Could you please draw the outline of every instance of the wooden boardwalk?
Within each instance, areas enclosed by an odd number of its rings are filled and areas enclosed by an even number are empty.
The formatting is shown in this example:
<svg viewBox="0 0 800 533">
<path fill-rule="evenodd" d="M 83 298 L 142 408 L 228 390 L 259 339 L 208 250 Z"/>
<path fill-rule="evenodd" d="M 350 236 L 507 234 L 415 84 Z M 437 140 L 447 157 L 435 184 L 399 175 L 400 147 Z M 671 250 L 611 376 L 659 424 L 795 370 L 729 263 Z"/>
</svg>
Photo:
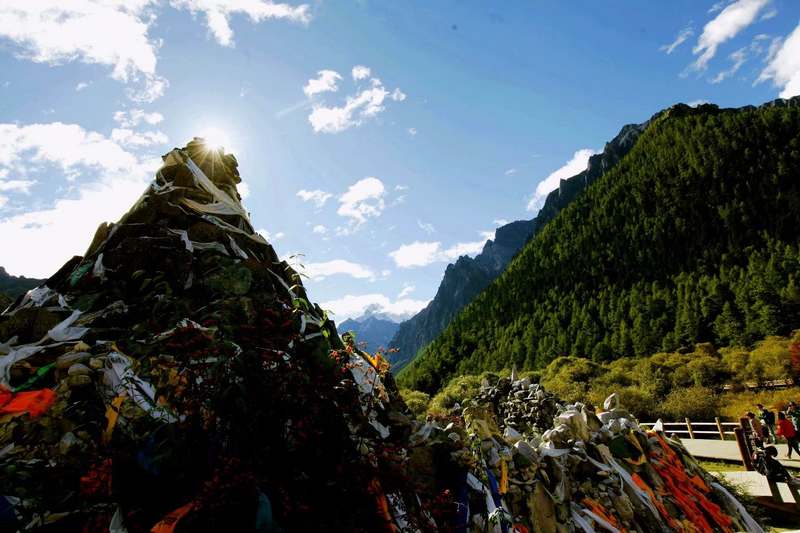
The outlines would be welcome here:
<svg viewBox="0 0 800 533">
<path fill-rule="evenodd" d="M 739 471 L 733 472 L 716 472 L 711 474 L 717 477 L 723 476 L 728 480 L 739 486 L 749 494 L 756 497 L 763 497 L 770 498 L 772 495 L 766 477 L 757 472 Z M 777 483 L 783 501 L 787 503 L 796 503 L 786 483 Z"/>
<path fill-rule="evenodd" d="M 703 459 L 729 461 L 742 463 L 742 459 L 736 441 L 726 441 L 706 439 L 682 439 L 682 445 L 696 458 Z M 779 461 L 787 467 L 790 468 L 800 469 L 800 457 L 795 455 L 791 460 L 785 458 L 789 447 L 784 443 L 780 443 L 775 445 L 779 452 Z"/>
</svg>

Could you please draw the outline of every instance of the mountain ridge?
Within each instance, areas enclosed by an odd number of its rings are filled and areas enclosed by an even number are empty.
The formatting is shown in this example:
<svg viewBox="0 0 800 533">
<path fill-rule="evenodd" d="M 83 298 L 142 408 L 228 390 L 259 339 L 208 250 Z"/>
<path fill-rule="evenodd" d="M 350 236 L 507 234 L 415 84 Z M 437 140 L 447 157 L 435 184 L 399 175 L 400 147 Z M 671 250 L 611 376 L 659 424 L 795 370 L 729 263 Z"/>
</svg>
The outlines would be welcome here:
<svg viewBox="0 0 800 533">
<path fill-rule="evenodd" d="M 612 140 L 606 143 L 603 151 L 590 157 L 585 170 L 569 178 L 561 180 L 558 188 L 550 192 L 536 217 L 531 220 L 517 220 L 496 229 L 495 239 L 487 241 L 481 253 L 473 258 L 462 256 L 454 263 L 448 265 L 435 295 L 429 304 L 416 315 L 401 323 L 389 346 L 398 352 L 389 355 L 394 372 L 399 372 L 416 357 L 419 351 L 438 336 L 461 310 L 502 273 L 513 258 L 539 229 L 555 216 L 588 186 L 617 163 L 627 153 L 650 122 L 649 120 L 640 124 L 626 124 Z"/>
<path fill-rule="evenodd" d="M 399 376 L 404 385 L 433 391 L 452 375 L 506 367 L 539 369 L 558 355 L 590 356 L 599 361 L 669 350 L 695 342 L 714 341 L 724 345 L 749 341 L 800 326 L 800 303 L 797 230 L 800 225 L 800 189 L 797 178 L 800 159 L 800 97 L 775 100 L 759 106 L 723 109 L 711 104 L 693 107 L 679 103 L 656 114 L 628 154 L 534 236 L 499 278 L 469 304 L 440 336 Z"/>
</svg>

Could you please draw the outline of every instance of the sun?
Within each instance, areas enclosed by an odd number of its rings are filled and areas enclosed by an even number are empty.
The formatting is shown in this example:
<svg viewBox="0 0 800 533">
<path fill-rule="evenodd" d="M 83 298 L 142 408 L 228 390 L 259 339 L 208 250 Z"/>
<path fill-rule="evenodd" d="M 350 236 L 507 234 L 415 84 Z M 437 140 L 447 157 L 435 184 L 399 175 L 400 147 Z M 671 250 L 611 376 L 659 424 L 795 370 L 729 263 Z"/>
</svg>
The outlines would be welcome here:
<svg viewBox="0 0 800 533">
<path fill-rule="evenodd" d="M 231 153 L 233 150 L 233 143 L 231 135 L 226 131 L 220 128 L 213 126 L 209 126 L 201 129 L 197 136 L 203 138 L 207 141 L 208 145 L 216 149 L 224 148 L 226 152 Z"/>
</svg>

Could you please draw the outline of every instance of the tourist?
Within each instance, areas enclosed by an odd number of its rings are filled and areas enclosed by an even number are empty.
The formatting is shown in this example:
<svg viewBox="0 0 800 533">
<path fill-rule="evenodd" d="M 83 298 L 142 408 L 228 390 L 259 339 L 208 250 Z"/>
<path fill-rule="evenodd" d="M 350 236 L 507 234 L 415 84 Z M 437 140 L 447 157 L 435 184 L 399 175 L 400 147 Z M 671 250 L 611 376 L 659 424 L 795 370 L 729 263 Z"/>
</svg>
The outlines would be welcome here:
<svg viewBox="0 0 800 533">
<path fill-rule="evenodd" d="M 763 429 L 764 440 L 767 442 L 776 442 L 775 425 L 775 415 L 771 410 L 767 410 L 760 402 L 757 406 L 762 425 L 765 429 L 765 432 Z"/>
<path fill-rule="evenodd" d="M 792 484 L 796 486 L 800 484 L 800 480 L 792 477 L 784 466 L 776 459 L 778 452 L 774 446 L 767 446 L 763 452 L 757 451 L 754 455 L 754 464 L 756 471 L 766 476 L 768 481 L 773 482 L 783 482 Z"/>
<path fill-rule="evenodd" d="M 746 415 L 749 421 L 750 426 L 752 431 L 753 441 L 756 447 L 760 448 L 763 447 L 764 431 L 764 427 L 756 416 L 754 412 L 747 412 Z"/>
<path fill-rule="evenodd" d="M 800 456 L 800 446 L 798 443 L 798 435 L 792 422 L 788 420 L 785 413 L 782 411 L 778 413 L 778 422 L 777 435 L 783 437 L 787 440 L 788 450 L 787 458 L 791 459 L 792 451 L 796 451 Z"/>
<path fill-rule="evenodd" d="M 796 430 L 800 430 L 800 406 L 794 401 L 790 401 L 786 410 L 787 415 L 793 424 Z"/>
</svg>

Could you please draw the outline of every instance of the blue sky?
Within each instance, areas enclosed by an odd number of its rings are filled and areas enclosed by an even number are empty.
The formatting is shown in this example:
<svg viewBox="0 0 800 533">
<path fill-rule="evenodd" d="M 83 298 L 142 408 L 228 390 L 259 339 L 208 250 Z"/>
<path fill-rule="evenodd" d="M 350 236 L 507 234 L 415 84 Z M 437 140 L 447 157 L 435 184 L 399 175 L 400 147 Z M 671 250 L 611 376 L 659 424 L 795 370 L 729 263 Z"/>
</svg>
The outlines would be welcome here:
<svg viewBox="0 0 800 533">
<path fill-rule="evenodd" d="M 707 101 L 726 107 L 753 104 L 800 93 L 800 4 L 794 0 L 546 2 L 322 0 L 282 4 L 261 0 L 5 0 L 0 8 L 0 263 L 14 274 L 47 277 L 72 255 L 83 253 L 100 221 L 117 219 L 144 189 L 163 153 L 201 133 L 217 138 L 238 157 L 254 225 L 268 237 L 280 255 L 304 265 L 312 298 L 335 312 L 337 321 L 358 314 L 370 303 L 399 317 L 414 313 L 433 297 L 447 264 L 462 254 L 476 254 L 499 223 L 534 216 L 545 194 L 585 166 L 586 158 L 612 138 L 624 123 L 640 122 L 673 103 Z"/>
</svg>

